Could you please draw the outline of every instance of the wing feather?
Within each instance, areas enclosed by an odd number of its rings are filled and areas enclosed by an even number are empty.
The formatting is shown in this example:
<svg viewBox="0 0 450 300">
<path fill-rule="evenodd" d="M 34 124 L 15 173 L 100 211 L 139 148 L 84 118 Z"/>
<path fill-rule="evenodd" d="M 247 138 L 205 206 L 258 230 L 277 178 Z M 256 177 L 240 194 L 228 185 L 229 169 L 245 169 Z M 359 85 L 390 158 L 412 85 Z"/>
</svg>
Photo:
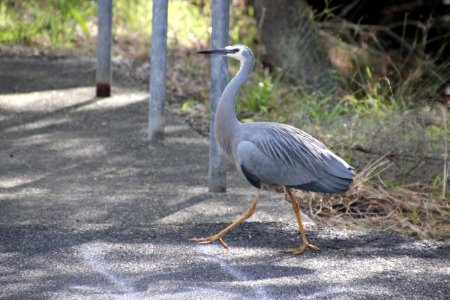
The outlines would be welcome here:
<svg viewBox="0 0 450 300">
<path fill-rule="evenodd" d="M 354 177 L 354 171 L 348 164 L 328 149 L 320 142 L 308 134 L 294 127 L 282 124 L 260 122 L 262 123 L 247 123 L 248 134 L 238 143 L 237 153 L 239 164 L 244 165 L 246 170 L 261 181 L 270 184 L 285 185 L 300 189 L 327 192 L 341 192 L 347 190 Z"/>
</svg>

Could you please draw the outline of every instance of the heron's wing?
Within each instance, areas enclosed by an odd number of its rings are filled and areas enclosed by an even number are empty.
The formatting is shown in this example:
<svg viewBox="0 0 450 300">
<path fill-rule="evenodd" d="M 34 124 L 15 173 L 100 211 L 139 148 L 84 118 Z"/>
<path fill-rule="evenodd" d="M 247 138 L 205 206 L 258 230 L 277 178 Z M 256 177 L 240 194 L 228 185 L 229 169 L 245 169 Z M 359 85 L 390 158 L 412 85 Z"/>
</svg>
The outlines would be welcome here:
<svg viewBox="0 0 450 300">
<path fill-rule="evenodd" d="M 247 127 L 246 132 L 250 132 L 239 143 L 237 147 L 237 157 L 242 170 L 246 177 L 253 176 L 253 182 L 257 179 L 266 183 L 289 186 L 301 189 L 322 192 L 337 192 L 347 190 L 354 176 L 354 171 L 348 164 L 329 150 L 321 143 L 309 135 L 292 126 L 274 123 L 255 123 Z"/>
</svg>

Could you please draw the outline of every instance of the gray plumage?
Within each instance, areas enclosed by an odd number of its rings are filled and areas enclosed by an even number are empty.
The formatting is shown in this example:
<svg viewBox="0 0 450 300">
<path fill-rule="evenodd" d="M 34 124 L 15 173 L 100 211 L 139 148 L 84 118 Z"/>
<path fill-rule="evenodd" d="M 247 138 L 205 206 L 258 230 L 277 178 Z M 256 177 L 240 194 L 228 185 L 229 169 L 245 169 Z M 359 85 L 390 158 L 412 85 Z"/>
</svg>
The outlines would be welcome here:
<svg viewBox="0 0 450 300">
<path fill-rule="evenodd" d="M 258 188 L 265 186 L 285 186 L 301 190 L 328 193 L 341 193 L 347 191 L 355 176 L 354 169 L 343 160 L 310 135 L 292 126 L 283 124 L 267 122 L 259 122 L 241 123 L 237 120 L 235 112 L 235 103 L 238 92 L 250 75 L 254 64 L 254 58 L 250 49 L 243 45 L 234 45 L 218 50 L 199 51 L 200 53 L 221 54 L 240 61 L 240 68 L 237 74 L 226 87 L 220 99 L 216 113 L 215 126 L 215 133 L 217 142 L 227 156 L 236 166 L 248 180 L 251 184 Z"/>
</svg>

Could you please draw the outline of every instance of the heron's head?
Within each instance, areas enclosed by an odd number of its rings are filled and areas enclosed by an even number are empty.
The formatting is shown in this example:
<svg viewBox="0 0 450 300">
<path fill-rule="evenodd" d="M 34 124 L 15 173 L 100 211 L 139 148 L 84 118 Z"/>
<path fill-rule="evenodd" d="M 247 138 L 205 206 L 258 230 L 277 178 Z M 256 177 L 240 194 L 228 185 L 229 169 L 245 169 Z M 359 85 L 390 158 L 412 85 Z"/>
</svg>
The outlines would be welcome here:
<svg viewBox="0 0 450 300">
<path fill-rule="evenodd" d="M 251 50 L 247 46 L 239 44 L 235 45 L 228 46 L 222 49 L 218 49 L 206 50 L 196 52 L 200 54 L 221 55 L 235 59 L 241 62 L 243 62 L 249 59 L 255 60 L 254 59 L 253 54 Z"/>
</svg>

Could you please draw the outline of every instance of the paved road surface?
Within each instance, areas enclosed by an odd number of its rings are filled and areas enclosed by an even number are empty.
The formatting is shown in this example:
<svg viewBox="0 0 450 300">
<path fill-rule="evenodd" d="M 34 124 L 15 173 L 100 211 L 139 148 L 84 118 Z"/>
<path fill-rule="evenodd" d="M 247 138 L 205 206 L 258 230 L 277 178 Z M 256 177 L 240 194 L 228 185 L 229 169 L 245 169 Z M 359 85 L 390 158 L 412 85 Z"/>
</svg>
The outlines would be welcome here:
<svg viewBox="0 0 450 300">
<path fill-rule="evenodd" d="M 254 190 L 228 165 L 229 192 L 225 194 L 207 193 L 207 141 L 169 112 L 165 142 L 150 146 L 145 140 L 146 130 L 147 92 L 115 87 L 113 98 L 101 100 L 93 98 L 94 90 L 88 86 L 93 78 L 93 64 L 89 62 L 38 62 L 23 60 L 2 59 L 0 64 L 0 221 L 0 298 L 7 299 L 384 299 L 450 299 L 450 246 L 443 243 L 411 240 L 383 232 L 354 232 L 309 224 L 307 230 L 310 240 L 322 249 L 322 253 L 293 256 L 280 253 L 280 249 L 297 246 L 300 240 L 290 206 L 279 193 L 263 193 L 255 216 L 225 237 L 231 250 L 225 251 L 218 245 L 197 246 L 188 239 L 215 233 L 228 224 L 248 207 Z"/>
</svg>

